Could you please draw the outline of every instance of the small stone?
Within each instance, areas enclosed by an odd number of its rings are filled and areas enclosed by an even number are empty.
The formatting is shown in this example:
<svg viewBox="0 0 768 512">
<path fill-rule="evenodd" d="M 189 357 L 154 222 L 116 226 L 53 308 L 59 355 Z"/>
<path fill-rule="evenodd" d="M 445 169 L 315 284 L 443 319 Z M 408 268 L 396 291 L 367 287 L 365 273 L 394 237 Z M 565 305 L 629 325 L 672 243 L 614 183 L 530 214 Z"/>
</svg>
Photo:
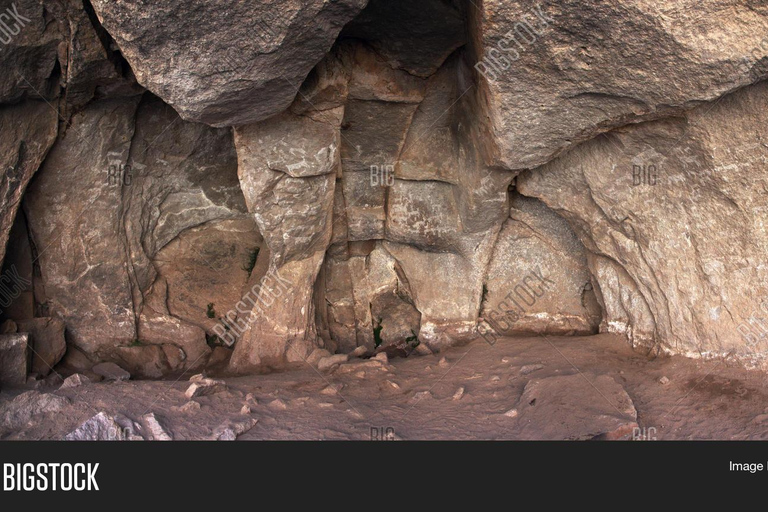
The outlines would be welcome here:
<svg viewBox="0 0 768 512">
<path fill-rule="evenodd" d="M 126 440 L 132 441 L 137 440 L 144 440 L 143 436 L 141 435 L 142 427 L 131 419 L 124 415 L 119 413 L 114 416 L 114 420 L 120 427 Z"/>
<path fill-rule="evenodd" d="M 512 360 L 508 357 L 503 357 L 501 360 L 501 362 L 505 364 L 510 362 Z"/>
<path fill-rule="evenodd" d="M 430 399 L 433 397 L 430 391 L 422 391 L 415 393 L 411 400 L 417 402 L 426 399 Z"/>
<path fill-rule="evenodd" d="M 216 440 L 221 441 L 235 441 L 237 437 L 233 430 L 230 428 L 224 428 L 217 432 L 215 432 L 215 436 Z"/>
<path fill-rule="evenodd" d="M 169 441 L 173 440 L 172 436 L 162 425 L 154 413 L 147 413 L 141 419 L 149 435 L 149 440 L 160 441 Z"/>
<path fill-rule="evenodd" d="M 288 406 L 287 405 L 284 401 L 278 398 L 269 403 L 269 407 L 273 409 L 280 410 L 286 410 Z"/>
<path fill-rule="evenodd" d="M 666 386 L 667 385 L 670 383 L 670 379 L 668 378 L 669 377 L 663 376 L 659 379 L 659 383 Z"/>
<path fill-rule="evenodd" d="M 423 343 L 419 343 L 414 350 L 415 353 L 422 356 L 426 356 L 433 355 L 432 351 L 427 345 Z"/>
<path fill-rule="evenodd" d="M 457 389 L 452 398 L 454 400 L 460 400 L 463 396 L 465 392 L 465 388 L 462 386 Z"/>
<path fill-rule="evenodd" d="M 248 415 L 252 413 L 251 409 L 249 405 L 245 404 L 246 405 L 243 405 L 240 411 L 240 414 L 243 415 Z"/>
<path fill-rule="evenodd" d="M 246 393 L 245 399 L 246 401 L 251 403 L 254 405 L 258 405 L 258 401 L 257 400 L 252 393 L 248 393 L 247 395 Z"/>
<path fill-rule="evenodd" d="M 518 410 L 515 408 L 513 408 L 504 413 L 504 416 L 508 417 L 513 418 L 518 416 Z"/>
<path fill-rule="evenodd" d="M 379 352 L 379 353 L 375 355 L 372 359 L 376 361 L 378 361 L 382 363 L 388 363 L 388 357 L 386 353 L 387 352 Z"/>
<path fill-rule="evenodd" d="M 322 371 L 327 370 L 338 364 L 340 364 L 348 361 L 349 356 L 346 354 L 338 354 L 331 356 L 323 358 L 318 361 L 317 366 L 318 370 Z"/>
<path fill-rule="evenodd" d="M 364 346 L 358 346 L 350 353 L 350 357 L 355 357 L 359 358 L 362 357 L 368 352 L 366 347 Z"/>
<path fill-rule="evenodd" d="M 198 411 L 201 409 L 201 404 L 193 400 L 191 400 L 179 407 L 173 407 L 172 410 L 177 411 L 184 413 L 190 413 Z"/>
<path fill-rule="evenodd" d="M 365 371 L 359 371 L 354 374 L 354 376 L 357 378 L 363 379 L 366 375 Z"/>
<path fill-rule="evenodd" d="M 318 407 L 323 408 L 332 408 L 333 406 L 333 404 L 325 402 L 321 402 L 317 404 Z"/>
<path fill-rule="evenodd" d="M 67 389 L 77 387 L 91 382 L 89 378 L 82 374 L 76 373 L 66 378 L 59 388 L 59 390 Z"/>
<path fill-rule="evenodd" d="M 450 366 L 450 364 L 447 360 L 446 357 L 443 357 L 439 360 L 438 365 L 439 367 L 443 367 L 444 368 Z"/>
<path fill-rule="evenodd" d="M 251 418 L 247 420 L 221 425 L 214 430 L 214 439 L 221 441 L 232 441 L 236 440 L 238 436 L 247 432 L 257 424 L 258 420 L 254 418 Z"/>
<path fill-rule="evenodd" d="M 500 381 L 500 377 L 497 375 L 493 375 L 489 380 L 493 382 Z"/>
<path fill-rule="evenodd" d="M 204 378 L 193 381 L 185 393 L 185 396 L 189 399 L 202 396 L 206 396 L 217 393 L 222 392 L 227 390 L 227 384 L 223 381 L 214 379 Z"/>
<path fill-rule="evenodd" d="M 82 424 L 76 429 L 65 436 L 64 439 L 68 441 L 121 441 L 126 439 L 124 431 L 118 423 L 104 412 L 100 412 Z"/>
<path fill-rule="evenodd" d="M 327 349 L 317 348 L 307 357 L 306 362 L 313 366 L 317 366 L 318 363 L 321 359 L 332 356 L 332 355 Z"/>
<path fill-rule="evenodd" d="M 326 395 L 335 395 L 340 392 L 343 387 L 343 384 L 339 383 L 335 383 L 325 387 L 324 389 L 320 391 L 321 394 Z"/>
<path fill-rule="evenodd" d="M 114 363 L 108 362 L 95 365 L 91 370 L 96 374 L 102 376 L 105 380 L 112 381 L 120 381 L 129 380 L 131 377 L 130 373 Z"/>
<path fill-rule="evenodd" d="M 390 386 L 395 389 L 401 389 L 401 388 L 396 382 L 389 380 L 387 380 L 386 383 Z"/>
<path fill-rule="evenodd" d="M 519 373 L 522 375 L 527 375 L 544 368 L 544 365 L 540 364 L 528 364 L 530 365 L 525 365 L 521 367 Z"/>
</svg>

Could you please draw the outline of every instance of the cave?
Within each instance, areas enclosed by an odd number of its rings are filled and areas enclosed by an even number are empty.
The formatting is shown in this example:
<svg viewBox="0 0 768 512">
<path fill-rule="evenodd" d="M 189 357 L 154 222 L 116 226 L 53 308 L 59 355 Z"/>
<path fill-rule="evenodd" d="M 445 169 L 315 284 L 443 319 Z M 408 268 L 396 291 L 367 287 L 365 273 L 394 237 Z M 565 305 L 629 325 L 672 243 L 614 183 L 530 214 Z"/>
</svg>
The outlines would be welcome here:
<svg viewBox="0 0 768 512">
<path fill-rule="evenodd" d="M 191 1 L 18 0 L 14 29 L 3 33 L 0 61 L 8 72 L 0 81 L 0 152 L 4 172 L 0 200 L 0 418 L 0 439 L 256 439 L 373 437 L 392 439 L 608 439 L 765 438 L 757 419 L 768 406 L 763 373 L 768 369 L 768 269 L 762 262 L 768 250 L 765 116 L 768 8 L 743 0 L 717 5 L 542 2 L 483 0 Z M 109 411 L 82 410 L 72 403 L 87 388 Z M 698 13 L 696 30 L 683 22 L 689 7 Z M 308 407 L 319 420 L 306 421 Z"/>
</svg>

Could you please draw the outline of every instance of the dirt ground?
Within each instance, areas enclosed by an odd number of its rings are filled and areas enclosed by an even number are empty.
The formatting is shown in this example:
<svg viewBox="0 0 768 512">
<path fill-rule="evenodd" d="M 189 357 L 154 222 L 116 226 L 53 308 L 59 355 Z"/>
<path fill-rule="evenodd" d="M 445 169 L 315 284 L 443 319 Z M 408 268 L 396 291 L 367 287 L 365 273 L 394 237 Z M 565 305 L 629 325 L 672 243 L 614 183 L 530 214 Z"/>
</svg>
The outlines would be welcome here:
<svg viewBox="0 0 768 512">
<path fill-rule="evenodd" d="M 173 439 L 211 439 L 219 425 L 251 418 L 258 420 L 254 427 L 238 436 L 238 440 L 285 439 L 324 440 L 367 440 L 387 437 L 405 440 L 438 439 L 546 439 L 637 438 L 647 439 L 768 439 L 768 384 L 765 373 L 731 366 L 724 361 L 702 361 L 680 357 L 650 358 L 632 351 L 621 338 L 610 335 L 568 338 L 540 337 L 500 339 L 493 347 L 481 340 L 434 355 L 392 359 L 387 364 L 357 358 L 323 373 L 306 364 L 287 371 L 261 375 L 225 378 L 228 390 L 194 399 L 201 407 L 185 412 L 178 409 L 188 402 L 185 393 L 190 375 L 163 381 L 94 382 L 61 391 L 56 386 L 40 387 L 38 391 L 67 397 L 71 402 L 59 411 L 38 413 L 22 426 L 0 430 L 1 439 L 60 439 L 99 412 L 124 415 L 136 421 L 152 411 Z M 0 418 L 13 399 L 26 390 L 3 390 L 0 394 Z"/>
</svg>

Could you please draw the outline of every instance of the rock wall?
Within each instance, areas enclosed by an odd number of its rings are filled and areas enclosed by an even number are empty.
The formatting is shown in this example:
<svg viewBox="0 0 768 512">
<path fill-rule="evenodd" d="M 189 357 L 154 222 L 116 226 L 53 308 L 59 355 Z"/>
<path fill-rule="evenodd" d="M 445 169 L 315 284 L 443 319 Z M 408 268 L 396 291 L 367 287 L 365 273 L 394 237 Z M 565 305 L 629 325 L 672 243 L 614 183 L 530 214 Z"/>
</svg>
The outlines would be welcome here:
<svg viewBox="0 0 768 512">
<path fill-rule="evenodd" d="M 764 116 L 768 102 L 768 88 L 764 83 L 738 91 L 714 104 L 697 107 L 681 118 L 644 123 L 587 143 L 543 167 L 517 177 L 520 193 L 539 198 L 569 221 L 587 249 L 590 270 L 599 286 L 599 296 L 605 312 L 602 329 L 627 334 L 635 344 L 655 346 L 666 352 L 709 357 L 731 356 L 751 365 L 764 365 L 767 346 L 762 337 L 752 337 L 742 324 L 758 329 L 765 314 L 760 308 L 768 292 L 764 261 L 767 247 L 765 219 L 768 206 L 768 176 L 765 171 L 768 160 Z"/>
<path fill-rule="evenodd" d="M 768 291 L 761 258 L 766 249 L 763 122 L 768 71 L 768 8 L 746 0 L 658 2 L 568 1 L 359 0 L 292 2 L 83 0 L 21 0 L 0 5 L 14 22 L 1 39 L 0 60 L 8 71 L 0 80 L 0 254 L 3 279 L 18 275 L 11 299 L 0 286 L 0 317 L 31 335 L 9 337 L 8 355 L 48 346 L 36 325 L 65 326 L 66 355 L 59 344 L 36 359 L 38 373 L 60 362 L 84 371 L 101 360 L 118 363 L 136 375 L 152 378 L 228 361 L 231 372 L 250 372 L 316 358 L 314 351 L 407 354 L 419 343 L 433 351 L 480 336 L 493 344 L 501 336 L 526 333 L 562 335 L 619 332 L 642 349 L 700 357 L 733 357 L 748 365 L 766 366 L 762 299 Z M 9 362 L 16 374 L 25 362 Z"/>
</svg>

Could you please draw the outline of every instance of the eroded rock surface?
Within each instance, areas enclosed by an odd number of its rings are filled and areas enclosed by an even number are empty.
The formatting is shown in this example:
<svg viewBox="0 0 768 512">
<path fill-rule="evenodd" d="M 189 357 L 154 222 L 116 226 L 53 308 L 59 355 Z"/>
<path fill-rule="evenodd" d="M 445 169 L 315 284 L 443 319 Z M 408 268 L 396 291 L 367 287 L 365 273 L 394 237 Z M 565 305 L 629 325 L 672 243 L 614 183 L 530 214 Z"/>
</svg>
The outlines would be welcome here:
<svg viewBox="0 0 768 512">
<path fill-rule="evenodd" d="M 95 358 L 116 361 L 140 376 L 159 377 L 168 372 L 203 366 L 209 353 L 205 329 L 211 329 L 217 307 L 223 314 L 239 300 L 239 289 L 248 278 L 248 255 L 260 245 L 260 236 L 245 214 L 245 204 L 236 179 L 234 147 L 229 132 L 182 121 L 171 108 L 152 97 L 97 101 L 75 116 L 66 136 L 50 153 L 25 203 L 34 245 L 44 248 L 37 260 L 42 272 L 36 299 L 45 313 L 64 319 L 71 344 Z M 181 283 L 176 276 L 190 265 L 190 259 L 212 277 Z M 173 242 L 184 247 L 186 260 L 167 261 L 173 250 L 162 251 Z M 239 243 L 224 241 L 222 232 L 242 233 Z M 207 291 L 218 282 L 229 292 L 213 294 Z M 73 182 L 67 177 L 76 171 L 81 181 Z"/>
<path fill-rule="evenodd" d="M 763 113 L 768 105 L 768 85 L 758 84 L 721 99 L 716 104 L 702 106 L 679 118 L 640 124 L 587 143 L 548 165 L 520 176 L 517 185 L 522 194 L 538 197 L 568 221 L 587 249 L 590 270 L 597 284 L 596 292 L 605 315 L 601 330 L 627 334 L 635 344 L 693 356 L 732 356 L 748 363 L 763 365 L 768 347 L 762 333 L 768 278 L 762 261 L 768 248 L 764 218 L 768 202 L 768 183 L 764 169 L 767 154 Z"/>
<path fill-rule="evenodd" d="M 487 106 L 488 123 L 485 141 L 489 163 L 514 170 L 536 167 L 578 143 L 621 125 L 673 115 L 700 102 L 713 101 L 722 95 L 766 77 L 768 70 L 759 64 L 768 54 L 768 44 L 761 44 L 768 27 L 768 8 L 739 0 L 720 1 L 636 2 L 595 1 L 587 4 L 547 0 L 533 4 L 522 1 L 491 0 L 474 9 L 472 19 L 474 44 L 480 71 L 477 92 Z"/>
<path fill-rule="evenodd" d="M 624 389 L 609 376 L 589 373 L 559 376 L 531 380 L 527 383 L 516 407 L 517 414 L 506 415 L 514 418 L 512 428 L 515 432 L 514 437 L 520 439 L 552 440 L 557 439 L 583 440 L 592 439 L 631 439 L 633 432 L 637 427 L 637 412 L 632 401 Z"/>
<path fill-rule="evenodd" d="M 215 126 L 243 125 L 259 121 L 285 110 L 293 100 L 301 83 L 330 48 L 339 32 L 366 4 L 366 0 L 312 1 L 280 0 L 246 3 L 235 0 L 199 1 L 180 3 L 172 1 L 155 3 L 120 0 L 96 0 L 91 3 L 102 24 L 115 40 L 136 74 L 138 82 L 173 106 L 185 119 Z"/>
</svg>

